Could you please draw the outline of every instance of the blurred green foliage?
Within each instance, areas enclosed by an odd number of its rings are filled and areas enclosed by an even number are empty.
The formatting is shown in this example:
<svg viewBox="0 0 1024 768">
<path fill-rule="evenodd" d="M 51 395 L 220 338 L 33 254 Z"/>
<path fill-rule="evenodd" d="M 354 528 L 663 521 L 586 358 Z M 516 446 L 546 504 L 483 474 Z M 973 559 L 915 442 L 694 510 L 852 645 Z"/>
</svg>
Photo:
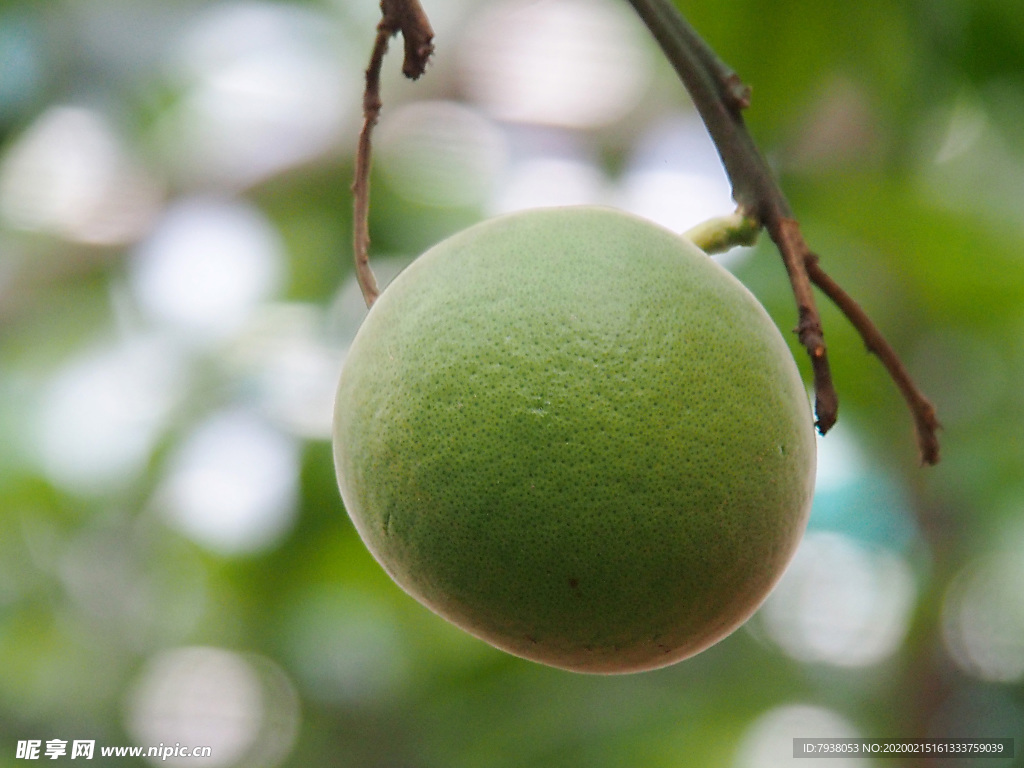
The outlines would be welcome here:
<svg viewBox="0 0 1024 768">
<path fill-rule="evenodd" d="M 675 667 L 631 677 L 587 677 L 551 670 L 504 655 L 444 624 L 397 589 L 361 545 L 338 498 L 326 429 L 330 386 L 360 315 L 350 271 L 352 161 L 362 74 L 378 11 L 374 1 L 0 0 L 0 767 L 16 765 L 19 740 L 95 740 L 99 764 L 148 764 L 144 759 L 100 757 L 100 745 L 212 744 L 206 765 L 337 765 L 355 768 L 776 766 L 788 763 L 795 736 L 1014 737 L 1017 759 L 974 761 L 991 766 L 1024 765 L 1024 288 L 1024 6 L 1012 0 L 679 1 L 691 22 L 754 89 L 747 118 L 825 267 L 865 306 L 936 404 L 944 426 L 942 464 L 919 468 L 908 413 L 885 374 L 838 312 L 820 299 L 841 403 L 840 427 L 821 442 L 822 468 L 806 553 L 760 615 L 717 647 Z M 470 132 L 419 136 L 436 176 L 464 166 L 489 175 L 491 192 L 466 199 L 439 185 L 436 199 L 408 194 L 384 162 L 374 178 L 373 251 L 382 276 L 447 234 L 489 213 L 527 159 L 568 158 L 613 190 L 621 188 L 642 137 L 659 121 L 690 114 L 686 95 L 633 18 L 624 23 L 643 76 L 619 114 L 585 125 L 511 119 L 485 103 L 467 50 L 498 47 L 477 22 L 497 0 L 425 0 L 438 31 L 435 63 L 419 84 L 400 81 L 396 53 L 388 60 L 382 130 L 403 105 L 437 101 L 467 108 Z M 769 242 L 728 262 L 786 330 L 796 323 L 788 282 Z M 599 63 L 614 53 L 573 47 Z M 217 314 L 221 294 L 237 311 Z M 545 191 L 569 192 L 560 176 Z"/>
</svg>

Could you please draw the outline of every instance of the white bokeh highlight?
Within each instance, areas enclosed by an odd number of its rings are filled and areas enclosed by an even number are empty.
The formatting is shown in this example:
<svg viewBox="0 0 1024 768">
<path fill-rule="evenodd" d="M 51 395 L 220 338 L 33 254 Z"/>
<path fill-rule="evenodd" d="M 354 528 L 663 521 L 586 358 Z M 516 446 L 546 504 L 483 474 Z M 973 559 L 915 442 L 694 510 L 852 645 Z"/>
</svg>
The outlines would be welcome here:
<svg viewBox="0 0 1024 768">
<path fill-rule="evenodd" d="M 180 101 L 157 129 L 161 147 L 177 173 L 190 183 L 232 189 L 247 186 L 283 170 L 327 153 L 338 143 L 360 103 L 359 67 L 347 60 L 345 40 L 329 18 L 310 8 L 270 2 L 234 2 L 214 5 L 197 16 L 193 27 L 184 35 L 169 67 L 172 81 L 184 90 Z"/>
<path fill-rule="evenodd" d="M 67 362 L 42 386 L 35 425 L 39 459 L 47 476 L 58 485 L 74 492 L 89 495 L 122 489 L 135 480 L 144 469 L 157 439 L 184 393 L 188 375 L 187 363 L 174 347 L 157 338 L 140 336 L 86 350 Z"/>
<path fill-rule="evenodd" d="M 768 635 L 789 655 L 799 661 L 852 668 L 875 665 L 887 659 L 898 649 L 906 634 L 916 596 L 915 581 L 910 567 L 899 554 L 880 548 L 871 548 L 847 536 L 831 532 L 811 531 L 806 534 L 785 574 L 758 614 Z"/>
<path fill-rule="evenodd" d="M 769 710 L 754 721 L 743 735 L 733 764 L 734 768 L 787 768 L 796 764 L 803 768 L 832 768 L 839 762 L 846 768 L 869 768 L 874 761 L 856 757 L 847 757 L 838 761 L 833 758 L 802 758 L 796 761 L 793 756 L 793 743 L 795 738 L 859 738 L 863 736 L 849 720 L 836 711 L 823 707 L 804 704 L 788 704 Z"/>
<path fill-rule="evenodd" d="M 281 762 L 290 751 L 296 734 L 299 712 L 294 688 L 281 670 L 263 657 L 247 657 L 218 647 L 191 646 L 167 650 L 150 659 L 129 691 L 125 705 L 125 727 L 137 744 L 146 746 L 209 746 L 212 754 L 205 757 L 148 757 L 153 765 L 194 765 L 198 762 L 216 768 L 244 765 L 248 768 L 268 768 Z"/>
<path fill-rule="evenodd" d="M 108 119 L 94 110 L 68 105 L 49 107 L 14 142 L 0 162 L 0 219 L 12 228 L 45 233 L 92 245 L 115 245 L 132 241 L 143 233 L 159 209 L 160 192 L 157 184 L 134 159 Z"/>
<path fill-rule="evenodd" d="M 265 420 L 243 409 L 230 409 L 215 414 L 197 426 L 178 446 L 169 461 L 166 474 L 155 496 L 154 503 L 171 525 L 196 542 L 212 551 L 226 555 L 246 554 L 267 549 L 277 543 L 292 528 L 297 508 L 299 465 L 299 443 L 295 438 L 267 424 Z"/>
<path fill-rule="evenodd" d="M 256 308 L 279 290 L 284 275 L 284 254 L 279 235 L 258 209 L 242 201 L 216 197 L 189 197 L 180 200 L 167 208 L 154 230 L 136 249 L 130 267 L 130 285 L 137 302 L 147 316 L 188 343 L 200 344 L 219 341 L 239 331 Z"/>
<path fill-rule="evenodd" d="M 1006 538 L 1018 545 L 987 554 L 964 567 L 952 581 L 943 604 L 943 635 L 947 649 L 960 667 L 975 677 L 985 681 L 1000 683 L 1018 683 L 1024 679 L 1024 558 L 1020 553 L 1024 538 L 1018 532 Z"/>
<path fill-rule="evenodd" d="M 481 13 L 469 19 L 459 49 L 462 54 L 462 77 L 469 99 L 498 120 L 589 129 L 608 124 L 625 116 L 640 100 L 653 73 L 647 45 L 639 25 L 625 6 L 605 0 L 550 0 L 541 3 L 528 0 L 505 0 L 484 5 Z"/>
<path fill-rule="evenodd" d="M 667 115 L 652 126 L 639 138 L 623 176 L 619 204 L 626 210 L 651 220 L 677 232 L 683 232 L 711 218 L 731 214 L 736 208 L 729 182 L 716 149 L 703 124 L 695 113 Z"/>
</svg>

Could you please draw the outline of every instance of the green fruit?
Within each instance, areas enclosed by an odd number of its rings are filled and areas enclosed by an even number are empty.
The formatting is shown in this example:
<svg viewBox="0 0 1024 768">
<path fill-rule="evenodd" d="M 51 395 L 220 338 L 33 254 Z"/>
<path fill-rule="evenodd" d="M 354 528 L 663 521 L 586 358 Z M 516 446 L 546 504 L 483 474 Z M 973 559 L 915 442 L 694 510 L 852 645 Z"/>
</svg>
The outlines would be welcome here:
<svg viewBox="0 0 1024 768">
<path fill-rule="evenodd" d="M 347 355 L 337 394 L 334 437 L 336 467 L 344 503 L 365 544 L 398 584 L 422 603 L 479 638 L 519 656 L 575 671 L 614 673 L 657 668 L 693 655 L 731 633 L 753 613 L 780 577 L 805 528 L 813 487 L 816 442 L 807 397 L 791 354 L 765 310 L 738 281 L 687 240 L 638 218 L 608 209 L 583 207 L 539 210 L 505 216 L 471 227 L 429 250 L 396 279 L 374 304 Z"/>
</svg>

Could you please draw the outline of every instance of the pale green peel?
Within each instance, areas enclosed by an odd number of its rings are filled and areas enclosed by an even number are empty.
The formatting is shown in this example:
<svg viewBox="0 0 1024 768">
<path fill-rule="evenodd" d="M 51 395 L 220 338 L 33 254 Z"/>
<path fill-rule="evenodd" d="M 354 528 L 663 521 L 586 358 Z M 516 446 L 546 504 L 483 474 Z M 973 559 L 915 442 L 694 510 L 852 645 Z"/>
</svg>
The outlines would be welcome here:
<svg viewBox="0 0 1024 768">
<path fill-rule="evenodd" d="M 608 209 L 586 207 L 531 211 L 492 220 L 468 229 L 431 249 L 395 280 L 375 303 L 349 351 L 339 385 L 335 418 L 335 458 L 343 500 L 363 540 L 397 583 L 424 604 L 476 636 L 517 655 L 578 672 L 629 672 L 663 666 L 699 652 L 747 620 L 779 578 L 804 530 L 813 487 L 815 442 L 807 397 L 788 347 L 762 307 L 735 278 L 680 236 L 638 218 Z"/>
</svg>

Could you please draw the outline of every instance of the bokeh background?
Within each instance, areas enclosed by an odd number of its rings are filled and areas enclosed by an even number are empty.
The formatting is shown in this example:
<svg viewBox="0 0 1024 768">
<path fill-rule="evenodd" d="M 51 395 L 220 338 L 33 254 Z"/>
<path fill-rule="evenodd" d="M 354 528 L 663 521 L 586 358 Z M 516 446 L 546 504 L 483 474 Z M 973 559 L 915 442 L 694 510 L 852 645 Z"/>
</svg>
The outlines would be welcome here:
<svg viewBox="0 0 1024 768">
<path fill-rule="evenodd" d="M 1013 736 L 1018 758 L 974 762 L 994 768 L 1024 763 L 1024 6 L 1015 0 L 681 1 L 692 23 L 754 89 L 748 121 L 826 267 L 866 307 L 940 409 L 944 461 L 936 468 L 919 467 L 909 417 L 889 380 L 842 317 L 820 299 L 841 401 L 840 424 L 823 441 L 811 527 L 786 577 L 745 628 L 698 657 L 662 671 L 623 677 L 583 677 L 508 657 L 448 626 L 395 588 L 361 545 L 337 496 L 329 443 L 333 384 L 364 311 L 351 275 L 351 177 L 362 81 L 379 9 L 373 0 L 0 0 L 0 766 L 16 765 L 17 740 L 92 739 L 99 745 L 211 745 L 202 766 L 339 766 L 355 768 L 601 768 L 605 766 L 766 768 L 791 764 L 793 737 Z M 635 211 L 680 231 L 732 208 L 720 163 L 683 90 L 624 0 L 424 0 L 437 32 L 435 62 L 418 84 L 401 80 L 397 47 L 388 61 L 373 178 L 373 261 L 382 280 L 443 236 L 487 215 L 537 205 L 600 202 Z M 787 336 L 796 319 L 783 267 L 768 241 L 722 258 L 770 309 Z"/>
</svg>

